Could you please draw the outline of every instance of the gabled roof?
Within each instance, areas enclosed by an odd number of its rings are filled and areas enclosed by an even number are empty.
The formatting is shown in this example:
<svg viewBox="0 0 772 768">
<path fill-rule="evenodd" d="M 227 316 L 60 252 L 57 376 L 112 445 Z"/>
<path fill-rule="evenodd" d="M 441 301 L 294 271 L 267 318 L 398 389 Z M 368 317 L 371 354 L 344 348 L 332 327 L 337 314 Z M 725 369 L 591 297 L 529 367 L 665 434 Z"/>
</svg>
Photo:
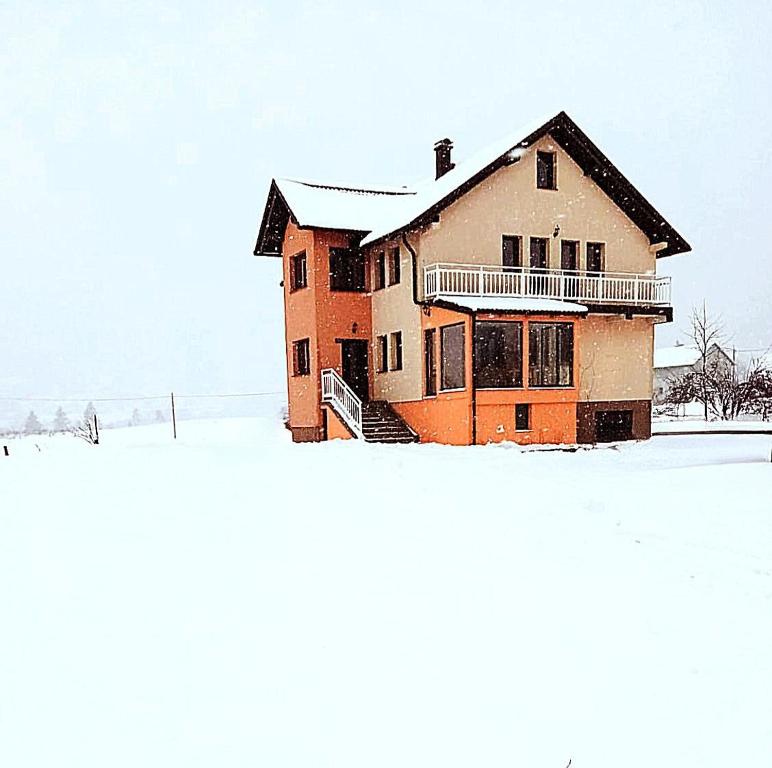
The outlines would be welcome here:
<svg viewBox="0 0 772 768">
<path fill-rule="evenodd" d="M 692 250 L 685 240 L 641 194 L 563 111 L 550 118 L 533 123 L 518 130 L 461 163 L 438 179 L 426 181 L 411 188 L 374 188 L 370 189 L 287 180 L 274 180 L 270 189 L 254 254 L 279 255 L 284 230 L 290 217 L 301 226 L 315 226 L 352 231 L 363 234 L 362 245 L 372 244 L 430 222 L 442 210 L 500 168 L 518 161 L 526 149 L 548 134 L 565 150 L 582 169 L 644 233 L 651 243 L 667 242 L 667 247 L 657 253 L 658 258 Z"/>
</svg>

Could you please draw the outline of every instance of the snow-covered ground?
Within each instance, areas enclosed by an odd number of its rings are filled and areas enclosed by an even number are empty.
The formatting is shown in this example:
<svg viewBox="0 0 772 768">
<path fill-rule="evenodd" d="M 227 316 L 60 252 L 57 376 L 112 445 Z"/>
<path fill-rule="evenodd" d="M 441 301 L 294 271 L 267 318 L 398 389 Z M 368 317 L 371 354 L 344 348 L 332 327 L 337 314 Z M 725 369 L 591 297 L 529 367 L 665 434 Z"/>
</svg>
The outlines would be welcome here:
<svg viewBox="0 0 772 768">
<path fill-rule="evenodd" d="M 630 768 L 767 765 L 772 746 L 772 437 L 756 436 L 657 437 L 647 443 L 574 453 L 521 451 L 514 447 L 370 446 L 353 441 L 294 446 L 276 417 L 185 423 L 175 444 L 166 425 L 106 431 L 98 448 L 66 437 L 12 440 L 10 457 L 0 459 L 0 766 L 78 768 L 245 766 L 308 768 L 528 767 Z"/>
</svg>

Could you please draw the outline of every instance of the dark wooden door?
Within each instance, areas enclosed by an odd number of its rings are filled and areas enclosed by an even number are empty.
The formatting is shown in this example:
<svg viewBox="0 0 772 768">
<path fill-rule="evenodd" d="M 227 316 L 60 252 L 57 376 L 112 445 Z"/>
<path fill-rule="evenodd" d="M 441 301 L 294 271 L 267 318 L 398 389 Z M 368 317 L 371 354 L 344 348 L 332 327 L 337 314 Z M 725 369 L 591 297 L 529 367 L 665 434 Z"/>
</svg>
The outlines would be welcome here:
<svg viewBox="0 0 772 768">
<path fill-rule="evenodd" d="M 368 353 L 368 342 L 364 340 L 343 340 L 341 344 L 342 366 L 342 376 L 345 381 L 363 402 L 369 401 L 369 376 Z"/>
<path fill-rule="evenodd" d="M 435 396 L 437 391 L 436 384 L 436 345 L 435 341 L 436 337 L 436 329 L 429 329 L 424 331 L 424 345 L 425 389 L 426 396 Z"/>
</svg>

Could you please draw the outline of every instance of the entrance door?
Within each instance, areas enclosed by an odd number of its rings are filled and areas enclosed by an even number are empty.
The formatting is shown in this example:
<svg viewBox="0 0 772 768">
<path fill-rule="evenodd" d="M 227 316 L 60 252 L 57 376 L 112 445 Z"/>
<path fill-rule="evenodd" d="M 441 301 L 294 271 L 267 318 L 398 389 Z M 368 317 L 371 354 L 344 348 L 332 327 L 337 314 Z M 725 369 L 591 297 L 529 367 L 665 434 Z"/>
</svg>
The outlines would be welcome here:
<svg viewBox="0 0 772 768">
<path fill-rule="evenodd" d="M 364 340 L 341 340 L 342 377 L 345 381 L 363 402 L 369 401 L 369 389 L 368 342 Z"/>
<path fill-rule="evenodd" d="M 596 437 L 596 442 L 610 442 L 628 440 L 633 439 L 633 414 L 632 410 L 620 410 L 616 411 L 598 411 L 595 415 Z"/>
</svg>

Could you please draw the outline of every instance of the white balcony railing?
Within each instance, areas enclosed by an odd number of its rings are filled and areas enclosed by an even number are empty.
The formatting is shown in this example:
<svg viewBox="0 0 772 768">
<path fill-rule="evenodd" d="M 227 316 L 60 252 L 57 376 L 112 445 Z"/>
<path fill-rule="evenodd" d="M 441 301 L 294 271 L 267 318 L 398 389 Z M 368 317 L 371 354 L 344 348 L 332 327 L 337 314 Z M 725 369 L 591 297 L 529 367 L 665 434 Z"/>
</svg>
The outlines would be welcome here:
<svg viewBox="0 0 772 768">
<path fill-rule="evenodd" d="M 460 296 L 526 298 L 596 303 L 635 305 L 669 306 L 671 302 L 671 278 L 642 274 L 602 272 L 590 272 L 464 265 L 460 264 L 434 264 L 424 269 L 424 290 L 426 299 Z"/>
<path fill-rule="evenodd" d="M 336 412 L 358 438 L 363 439 L 362 426 L 362 404 L 361 400 L 337 372 L 333 369 L 323 369 L 321 373 L 322 401 L 329 403 L 335 407 Z"/>
</svg>

